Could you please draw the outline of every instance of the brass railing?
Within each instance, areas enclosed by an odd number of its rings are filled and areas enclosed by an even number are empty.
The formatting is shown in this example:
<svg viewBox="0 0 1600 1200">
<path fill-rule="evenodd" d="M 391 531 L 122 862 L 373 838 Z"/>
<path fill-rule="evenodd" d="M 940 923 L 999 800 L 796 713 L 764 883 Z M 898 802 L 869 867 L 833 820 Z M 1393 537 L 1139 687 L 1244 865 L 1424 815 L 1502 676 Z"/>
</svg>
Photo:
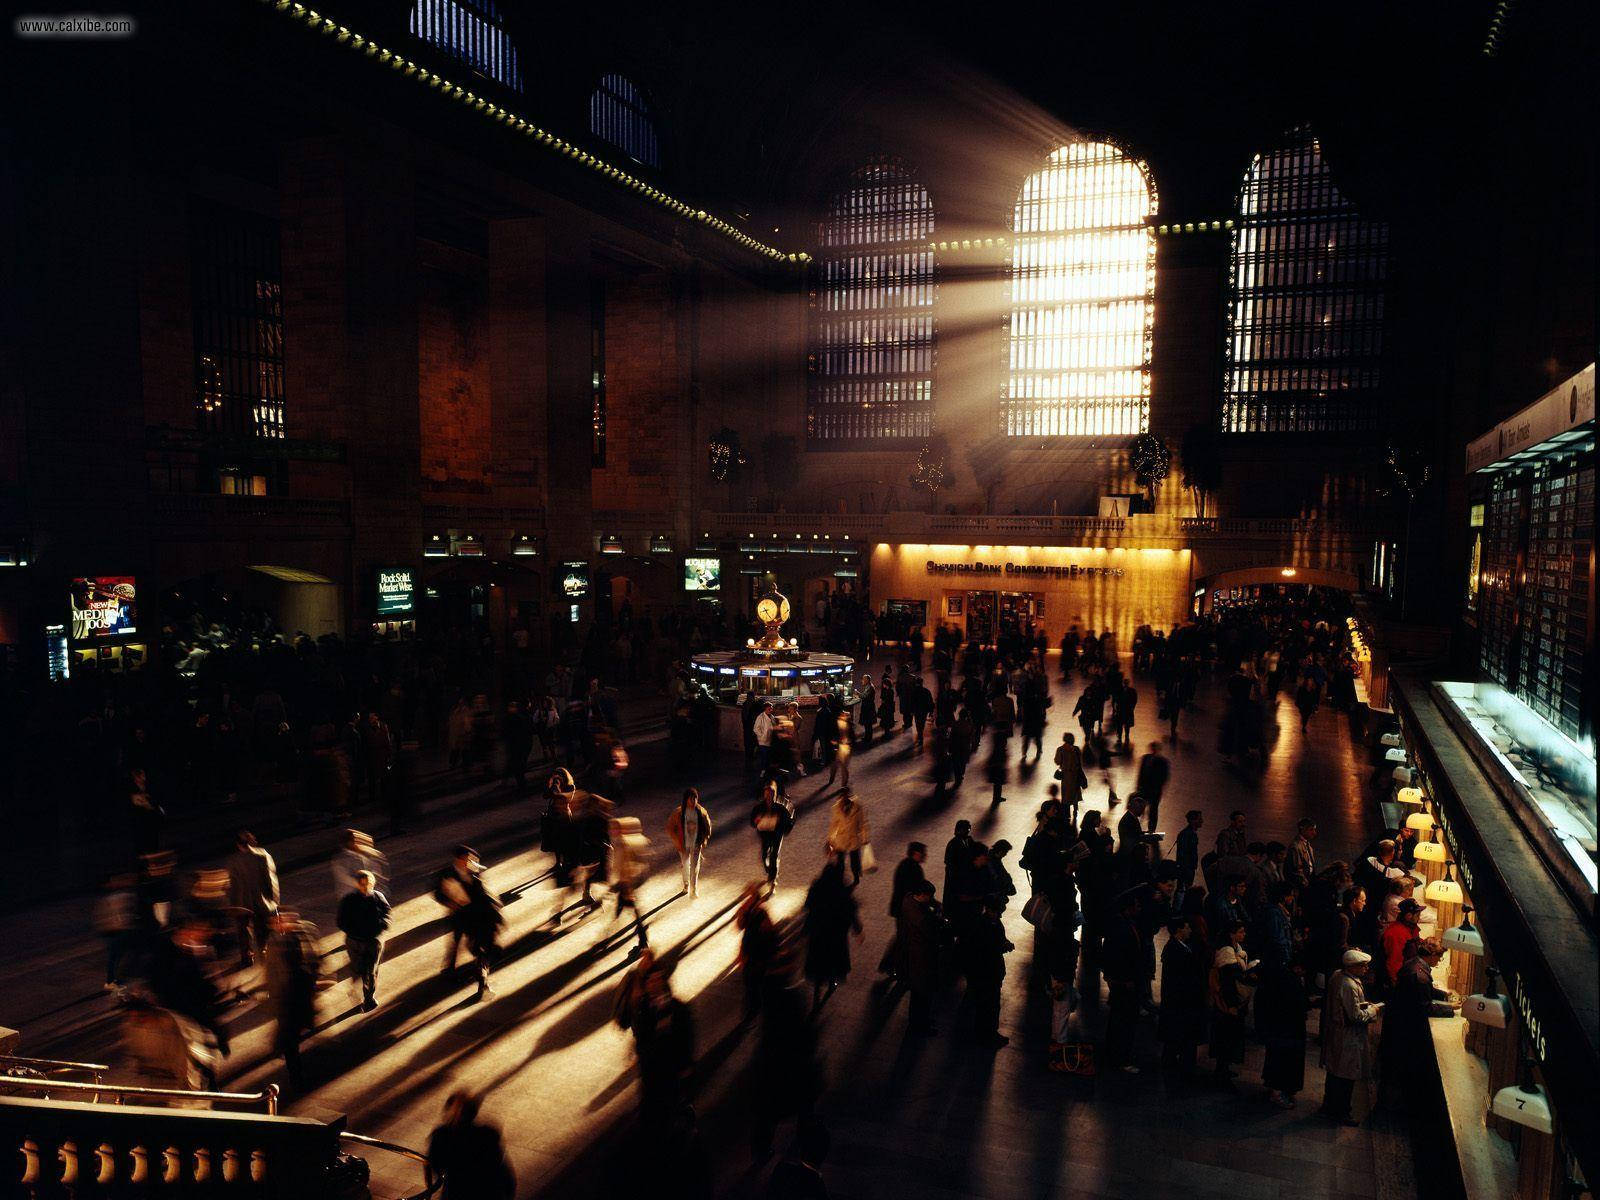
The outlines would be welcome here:
<svg viewBox="0 0 1600 1200">
<path fill-rule="evenodd" d="M 420 1152 L 404 1146 L 349 1132 L 340 1132 L 341 1142 L 357 1146 L 385 1151 L 410 1159 L 424 1168 L 424 1190 L 406 1195 L 402 1200 L 425 1200 L 436 1192 L 444 1181 L 442 1175 L 428 1182 L 426 1173 L 427 1157 Z"/>
<path fill-rule="evenodd" d="M 123 1084 L 85 1083 L 2 1074 L 0 1078 L 0 1089 L 15 1089 L 45 1093 L 47 1099 L 51 1093 L 64 1092 L 67 1099 L 91 1096 L 96 1103 L 102 1094 L 114 1097 L 112 1104 L 122 1103 L 124 1098 L 178 1100 L 190 1101 L 201 1100 L 217 1104 L 248 1106 L 263 1105 L 266 1115 L 276 1115 L 280 1090 L 276 1084 L 270 1084 L 258 1092 L 203 1091 L 173 1088 L 158 1088 Z"/>
</svg>

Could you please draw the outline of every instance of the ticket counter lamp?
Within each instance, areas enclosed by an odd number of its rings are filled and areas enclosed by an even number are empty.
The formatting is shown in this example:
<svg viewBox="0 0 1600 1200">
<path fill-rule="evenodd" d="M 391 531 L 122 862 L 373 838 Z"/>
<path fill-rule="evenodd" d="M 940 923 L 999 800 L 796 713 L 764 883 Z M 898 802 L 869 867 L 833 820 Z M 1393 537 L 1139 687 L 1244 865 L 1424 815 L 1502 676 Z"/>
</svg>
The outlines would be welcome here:
<svg viewBox="0 0 1600 1200">
<path fill-rule="evenodd" d="M 1436 823 L 1431 814 L 1424 808 L 1413 812 L 1407 816 L 1406 823 L 1406 828 L 1416 830 L 1420 833 L 1427 833 L 1433 830 Z"/>
<path fill-rule="evenodd" d="M 1415 772 L 1410 766 L 1398 765 L 1393 769 L 1391 778 L 1402 792 L 1413 791 L 1417 793 L 1417 798 L 1409 803 L 1421 803 L 1421 789 L 1416 787 L 1416 777 Z"/>
<path fill-rule="evenodd" d="M 1497 987 L 1498 971 L 1492 966 L 1487 968 L 1487 983 L 1485 992 L 1468 996 L 1462 1006 L 1462 1014 L 1470 1022 L 1503 1029 L 1507 1027 L 1512 1011 L 1509 997 L 1500 994 Z"/>
<path fill-rule="evenodd" d="M 1427 883 L 1424 893 L 1424 899 L 1431 903 L 1461 904 L 1464 900 L 1464 892 L 1461 885 L 1453 879 L 1453 864 L 1446 861 L 1446 872 L 1444 878 Z"/>
<path fill-rule="evenodd" d="M 1446 847 L 1441 843 L 1431 840 L 1419 841 L 1413 851 L 1414 859 L 1419 862 L 1443 863 L 1447 861 L 1447 854 Z"/>
<path fill-rule="evenodd" d="M 1408 785 L 1400 787 L 1395 798 L 1397 803 L 1410 806 L 1421 806 L 1424 802 L 1424 794 L 1420 788 Z"/>
<path fill-rule="evenodd" d="M 1383 735 L 1380 739 L 1381 745 L 1387 748 L 1395 748 L 1404 746 L 1404 741 L 1401 734 L 1392 732 Z"/>
<path fill-rule="evenodd" d="M 1385 755 L 1386 761 L 1397 764 L 1405 764 L 1407 761 L 1407 751 L 1402 747 L 1397 746 L 1386 750 Z"/>
<path fill-rule="evenodd" d="M 1462 921 L 1460 925 L 1445 931 L 1440 938 L 1446 949 L 1459 951 L 1479 957 L 1484 956 L 1485 950 L 1482 935 L 1471 922 L 1470 915 L 1473 910 L 1471 906 L 1464 906 Z M 1492 967 L 1489 970 L 1491 981 L 1490 990 L 1493 991 L 1493 978 L 1496 973 Z"/>
<path fill-rule="evenodd" d="M 1553 1117 L 1547 1094 L 1542 1087 L 1532 1082 L 1531 1064 L 1523 1064 L 1523 1078 L 1520 1083 L 1500 1089 L 1493 1097 L 1491 1108 L 1493 1114 L 1511 1122 L 1547 1134 L 1553 1134 Z"/>
</svg>

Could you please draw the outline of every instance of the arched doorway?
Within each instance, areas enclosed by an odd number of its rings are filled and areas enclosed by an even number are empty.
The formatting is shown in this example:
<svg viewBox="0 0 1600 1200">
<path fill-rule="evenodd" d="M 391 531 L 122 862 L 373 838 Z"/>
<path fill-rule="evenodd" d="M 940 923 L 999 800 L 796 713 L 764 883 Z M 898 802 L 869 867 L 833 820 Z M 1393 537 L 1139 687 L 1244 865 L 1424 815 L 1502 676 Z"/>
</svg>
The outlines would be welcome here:
<svg viewBox="0 0 1600 1200">
<path fill-rule="evenodd" d="M 1360 589 L 1360 581 L 1354 572 L 1338 569 L 1305 567 L 1292 564 L 1261 565 L 1222 571 L 1197 579 L 1194 584 L 1191 611 L 1198 616 L 1215 607 L 1257 599 L 1265 595 L 1282 594 L 1309 588 L 1327 588 L 1353 593 Z"/>
</svg>

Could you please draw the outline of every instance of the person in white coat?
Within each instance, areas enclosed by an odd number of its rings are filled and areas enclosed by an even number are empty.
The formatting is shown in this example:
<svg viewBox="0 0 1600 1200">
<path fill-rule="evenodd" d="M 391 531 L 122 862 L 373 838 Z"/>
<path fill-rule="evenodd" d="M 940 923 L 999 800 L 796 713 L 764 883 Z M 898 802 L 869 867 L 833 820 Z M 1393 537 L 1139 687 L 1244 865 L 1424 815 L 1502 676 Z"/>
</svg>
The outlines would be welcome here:
<svg viewBox="0 0 1600 1200">
<path fill-rule="evenodd" d="M 1322 1061 L 1326 1074 L 1323 1115 L 1347 1125 L 1352 1123 L 1351 1108 L 1355 1083 L 1370 1078 L 1372 1066 L 1372 1025 L 1379 1019 L 1383 1005 L 1366 1001 L 1363 983 L 1371 962 L 1371 955 L 1353 948 L 1343 954 L 1342 967 L 1329 979 L 1322 1022 Z"/>
</svg>

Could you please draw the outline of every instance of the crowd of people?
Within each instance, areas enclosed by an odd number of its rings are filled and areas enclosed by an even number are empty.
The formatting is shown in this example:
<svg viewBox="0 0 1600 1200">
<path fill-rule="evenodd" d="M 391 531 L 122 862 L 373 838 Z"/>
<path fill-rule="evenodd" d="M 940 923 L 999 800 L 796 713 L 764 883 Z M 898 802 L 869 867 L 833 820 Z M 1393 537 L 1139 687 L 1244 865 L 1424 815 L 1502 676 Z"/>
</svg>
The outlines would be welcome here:
<svg viewBox="0 0 1600 1200">
<path fill-rule="evenodd" d="M 1350 699 L 1337 681 L 1351 670 L 1337 618 L 1303 607 L 1225 611 L 1171 631 L 1135 633 L 1130 675 L 1111 635 L 1068 631 L 1056 669 L 1081 683 L 1068 725 L 1050 754 L 1054 776 L 1022 847 L 975 839 L 970 819 L 956 822 L 936 889 L 923 842 L 911 842 L 894 866 L 886 900 L 894 935 L 874 953 L 886 1008 L 904 993 L 910 1034 L 932 1037 L 944 990 L 961 984 L 958 1033 L 986 1049 L 1005 1047 L 1001 996 L 1014 946 L 1004 919 L 1014 904 L 1033 935 L 1029 980 L 1049 997 L 1048 1069 L 1138 1075 L 1156 1064 L 1140 1043 L 1158 1043 L 1160 1068 L 1179 1084 L 1236 1090 L 1254 1027 L 1263 1095 L 1289 1109 L 1304 1090 L 1309 1015 L 1319 1010 L 1327 1118 L 1349 1122 L 1355 1088 L 1382 1060 L 1386 1078 L 1407 1081 L 1431 1013 L 1448 1000 L 1430 976 L 1441 952 L 1409 870 L 1414 833 L 1396 829 L 1350 862 L 1319 863 L 1314 820 L 1258 838 L 1240 809 L 1214 835 L 1192 809 L 1168 849 L 1159 818 L 1173 772 L 1159 736 L 1136 749 L 1140 675 L 1150 680 L 1163 730 L 1173 741 L 1203 679 L 1222 681 L 1218 751 L 1241 763 L 1265 753 L 1265 728 L 1286 689 L 1304 720 Z M 780 1124 L 795 1121 L 794 1156 L 774 1174 L 775 1195 L 818 1195 L 826 1147 L 816 1020 L 854 969 L 852 945 L 863 936 L 862 891 L 876 871 L 870 801 L 850 785 L 850 755 L 887 742 L 926 757 L 935 796 L 958 794 L 971 761 L 983 759 L 991 811 L 1003 803 L 1013 763 L 1042 760 L 1052 696 L 1042 638 L 1023 628 L 1003 646 L 964 645 L 953 629 L 937 628 L 928 647 L 913 636 L 859 686 L 859 703 L 825 697 L 805 746 L 791 706 L 749 697 L 744 728 L 754 805 L 733 822 L 753 830 L 757 856 L 735 915 L 747 1025 L 756 1031 L 755 1153 L 769 1154 Z M 114 877 L 96 915 L 107 944 L 107 984 L 125 997 L 126 1044 L 145 1081 L 191 1088 L 211 1083 L 227 1045 L 225 1011 L 253 999 L 268 1004 L 291 1088 L 305 1086 L 299 1044 L 314 1024 L 318 995 L 332 986 L 318 929 L 282 901 L 273 856 L 243 831 L 225 870 L 184 873 L 158 848 L 146 854 L 144 875 Z M 492 737 L 474 743 L 471 706 L 446 718 L 447 748 L 468 771 L 500 743 L 506 777 L 546 776 L 539 836 L 561 894 L 550 925 L 614 904 L 635 937 L 614 1011 L 639 1056 L 642 1134 L 690 1178 L 708 1177 L 692 1107 L 697 1080 L 694 1008 L 672 993 L 673 954 L 654 949 L 636 896 L 651 861 L 643 822 L 620 814 L 628 799 L 605 733 L 617 726 L 614 691 L 563 673 L 542 698 L 510 702 Z M 383 946 L 392 918 L 383 857 L 365 834 L 346 829 L 334 858 L 335 911 L 357 1012 L 379 1007 Z M 504 921 L 474 849 L 456 846 L 431 889 L 448 925 L 445 973 L 454 973 L 464 944 L 478 1000 L 488 997 Z M 698 899 L 709 846 L 723 823 L 691 785 L 660 822 L 678 861 L 681 895 Z M 827 854 L 795 921 L 777 920 L 769 907 L 795 830 L 821 838 Z M 472 1094 L 453 1095 L 438 1153 L 485 1136 Z M 790 798 L 795 779 L 827 768 L 829 802 L 816 822 Z M 1135 785 L 1123 801 L 1106 768 L 1125 757 Z"/>
</svg>

